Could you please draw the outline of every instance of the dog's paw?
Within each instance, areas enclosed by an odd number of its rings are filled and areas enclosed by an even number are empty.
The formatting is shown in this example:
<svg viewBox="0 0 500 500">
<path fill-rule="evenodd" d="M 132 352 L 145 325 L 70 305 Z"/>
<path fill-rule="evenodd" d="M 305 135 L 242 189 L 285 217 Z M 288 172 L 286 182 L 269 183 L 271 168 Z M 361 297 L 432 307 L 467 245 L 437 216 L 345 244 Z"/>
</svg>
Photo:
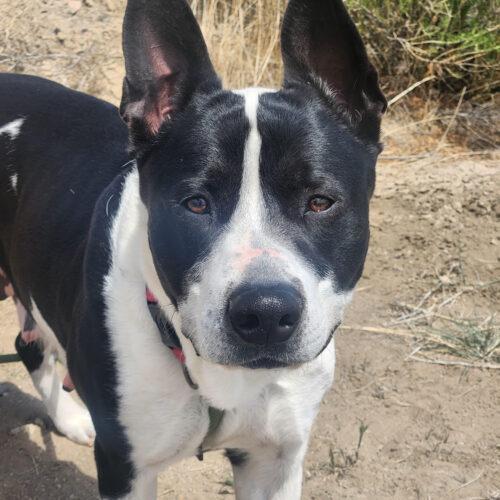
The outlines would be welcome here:
<svg viewBox="0 0 500 500">
<path fill-rule="evenodd" d="M 53 416 L 52 419 L 57 430 L 71 440 L 81 445 L 92 446 L 96 435 L 94 427 L 88 410 L 79 405 L 71 399 L 71 403 L 65 402 L 65 412 L 62 408 L 58 408 L 57 415 Z"/>
</svg>

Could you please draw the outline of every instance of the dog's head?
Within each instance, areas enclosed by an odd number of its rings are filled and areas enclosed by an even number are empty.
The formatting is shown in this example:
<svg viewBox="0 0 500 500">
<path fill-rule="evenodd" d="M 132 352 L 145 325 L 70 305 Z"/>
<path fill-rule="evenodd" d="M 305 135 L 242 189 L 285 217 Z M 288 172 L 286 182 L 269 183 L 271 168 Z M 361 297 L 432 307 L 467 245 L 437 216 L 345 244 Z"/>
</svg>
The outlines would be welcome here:
<svg viewBox="0 0 500 500">
<path fill-rule="evenodd" d="M 380 119 L 387 105 L 360 37 L 341 0 L 291 0 L 282 25 L 282 48 L 285 72 L 282 88 L 276 91 L 255 88 L 239 91 L 224 90 L 213 68 L 200 29 L 185 0 L 129 0 L 124 25 L 125 78 L 121 112 L 127 122 L 140 173 L 141 197 L 147 209 L 149 246 L 161 285 L 179 314 L 182 333 L 202 358 L 221 364 L 260 368 L 298 365 L 316 358 L 328 344 L 363 268 L 369 240 L 369 201 L 374 190 L 376 160 L 379 152 Z"/>
</svg>

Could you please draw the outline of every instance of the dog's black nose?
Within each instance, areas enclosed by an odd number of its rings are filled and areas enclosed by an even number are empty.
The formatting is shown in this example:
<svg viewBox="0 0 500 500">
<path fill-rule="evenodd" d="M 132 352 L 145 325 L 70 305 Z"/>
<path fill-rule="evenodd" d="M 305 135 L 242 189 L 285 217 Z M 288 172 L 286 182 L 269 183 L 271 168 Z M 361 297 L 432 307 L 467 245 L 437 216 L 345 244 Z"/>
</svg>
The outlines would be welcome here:
<svg viewBox="0 0 500 500">
<path fill-rule="evenodd" d="M 229 318 L 234 329 L 241 339 L 248 343 L 258 345 L 269 345 L 287 341 L 295 331 L 300 321 L 303 308 L 303 301 L 299 292 L 293 287 L 286 285 L 271 285 L 259 286 L 244 286 L 236 290 L 231 297 L 229 303 Z"/>
</svg>

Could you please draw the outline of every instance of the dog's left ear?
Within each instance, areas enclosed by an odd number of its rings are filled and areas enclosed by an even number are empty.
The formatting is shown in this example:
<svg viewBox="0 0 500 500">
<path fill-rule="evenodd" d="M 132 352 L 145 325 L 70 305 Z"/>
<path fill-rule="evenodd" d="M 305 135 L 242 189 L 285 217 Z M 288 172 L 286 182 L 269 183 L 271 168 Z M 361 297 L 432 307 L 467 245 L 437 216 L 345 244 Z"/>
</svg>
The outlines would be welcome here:
<svg viewBox="0 0 500 500">
<path fill-rule="evenodd" d="M 153 141 L 164 122 L 175 118 L 176 114 L 185 108 L 196 91 L 209 91 L 215 88 L 220 88 L 220 82 L 211 63 L 202 33 L 191 9 L 185 0 L 128 0 L 123 27 L 123 49 L 125 58 L 126 74 L 124 81 L 120 113 L 129 126 L 132 146 L 137 150 Z"/>
<path fill-rule="evenodd" d="M 365 47 L 357 29 L 349 15 L 342 0 L 290 0 L 283 22 L 282 33 L 282 51 L 285 69 L 284 87 L 298 83 L 314 85 L 327 97 L 331 98 L 332 104 L 339 105 L 347 112 L 354 127 L 360 137 L 371 142 L 379 142 L 381 114 L 387 109 L 387 102 L 379 87 L 377 72 L 368 59 Z"/>
</svg>

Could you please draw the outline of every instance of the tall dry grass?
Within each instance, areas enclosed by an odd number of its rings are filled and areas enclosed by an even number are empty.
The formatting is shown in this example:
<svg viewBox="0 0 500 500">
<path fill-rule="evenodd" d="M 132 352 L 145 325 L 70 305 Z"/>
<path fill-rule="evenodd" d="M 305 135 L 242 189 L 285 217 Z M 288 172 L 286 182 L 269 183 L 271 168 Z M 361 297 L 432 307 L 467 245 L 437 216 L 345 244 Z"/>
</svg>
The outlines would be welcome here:
<svg viewBox="0 0 500 500">
<path fill-rule="evenodd" d="M 279 45 L 279 31 L 286 0 L 192 0 L 191 5 L 199 20 L 214 64 L 226 85 L 235 88 L 240 88 L 252 85 L 263 86 L 275 86 L 279 84 L 282 72 Z"/>
</svg>

